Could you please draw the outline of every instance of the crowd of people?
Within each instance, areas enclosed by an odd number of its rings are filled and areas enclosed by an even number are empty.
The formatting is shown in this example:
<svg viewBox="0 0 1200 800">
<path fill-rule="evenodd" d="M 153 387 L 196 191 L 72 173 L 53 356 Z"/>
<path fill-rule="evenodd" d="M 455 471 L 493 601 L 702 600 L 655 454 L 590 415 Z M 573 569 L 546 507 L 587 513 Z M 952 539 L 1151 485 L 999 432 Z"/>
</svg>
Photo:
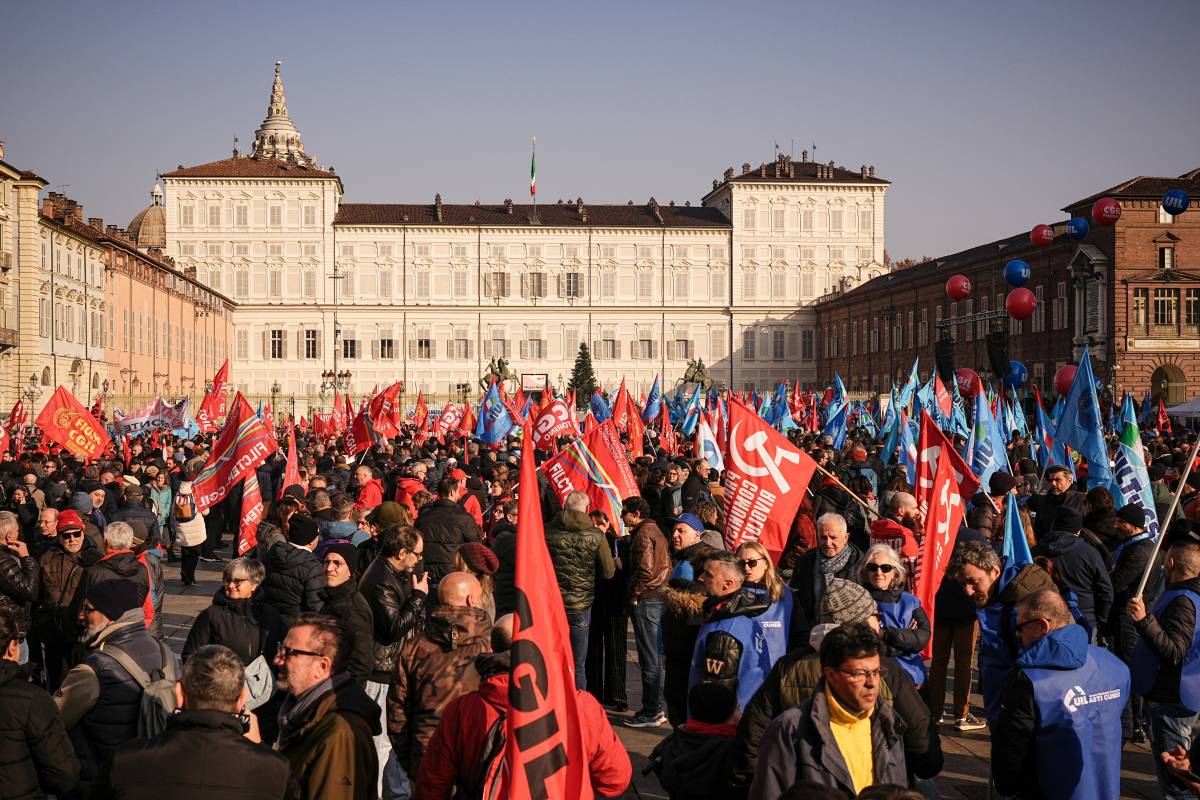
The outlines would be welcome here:
<svg viewBox="0 0 1200 800">
<path fill-rule="evenodd" d="M 641 492 L 622 501 L 619 525 L 578 491 L 561 498 L 540 472 L 536 498 L 565 613 L 590 787 L 600 796 L 619 796 L 631 785 L 633 764 L 613 725 L 662 731 L 647 766 L 671 798 L 932 797 L 944 764 L 941 737 L 948 729 L 990 737 L 992 791 L 1003 798 L 1116 798 L 1125 743 L 1149 743 L 1164 797 L 1200 797 L 1190 753 L 1200 697 L 1200 475 L 1185 478 L 1188 442 L 1182 437 L 1146 436 L 1147 461 L 1164 543 L 1157 549 L 1142 508 L 1123 504 L 1062 465 L 1039 471 L 1019 435 L 1009 444 L 1010 471 L 997 471 L 970 504 L 931 608 L 914 593 L 926 523 L 905 472 L 868 437 L 835 451 L 825 436 L 792 432 L 792 440 L 820 463 L 780 555 L 753 541 L 726 548 L 721 476 L 703 457 L 663 453 L 652 440 L 630 466 Z M 209 456 L 210 438 L 135 440 L 127 457 L 84 463 L 55 449 L 2 455 L 0 486 L 0 797 L 493 798 L 500 784 L 514 632 L 519 440 L 490 449 L 468 439 L 425 440 L 411 426 L 353 459 L 335 443 L 298 436 L 299 481 L 285 486 L 282 449 L 256 471 L 267 509 L 252 546 L 238 553 L 241 491 L 201 512 L 192 485 Z M 179 655 L 162 638 L 173 594 L 195 593 L 201 561 L 220 571 L 220 587 L 193 621 Z M 1016 564 L 1005 547 L 1004 507 L 1014 497 L 1033 562 Z M 627 692 L 627 641 L 632 631 L 640 685 L 635 709 Z M 975 666 L 983 704 L 970 704 Z M 179 580 L 166 578 L 165 563 L 178 563 Z M 1183 496 L 1171 520 L 1166 519 L 1176 489 Z"/>
</svg>

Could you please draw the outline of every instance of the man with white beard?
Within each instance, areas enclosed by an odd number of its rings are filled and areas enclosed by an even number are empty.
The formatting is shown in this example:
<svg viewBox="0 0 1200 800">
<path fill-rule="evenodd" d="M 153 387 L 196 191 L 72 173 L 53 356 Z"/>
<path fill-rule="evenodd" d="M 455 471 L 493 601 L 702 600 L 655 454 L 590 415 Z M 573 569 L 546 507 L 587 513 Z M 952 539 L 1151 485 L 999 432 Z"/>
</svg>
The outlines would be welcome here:
<svg viewBox="0 0 1200 800">
<path fill-rule="evenodd" d="M 86 590 L 81 612 L 82 640 L 87 649 L 82 662 L 68 672 L 54 699 L 81 764 L 80 786 L 89 787 L 95 781 L 100 767 L 110 756 L 115 747 L 137 737 L 142 691 L 137 681 L 119 661 L 132 660 L 145 674 L 175 681 L 179 673 L 177 659 L 171 651 L 148 633 L 142 608 L 143 589 L 131 580 L 117 579 L 94 584 Z"/>
</svg>

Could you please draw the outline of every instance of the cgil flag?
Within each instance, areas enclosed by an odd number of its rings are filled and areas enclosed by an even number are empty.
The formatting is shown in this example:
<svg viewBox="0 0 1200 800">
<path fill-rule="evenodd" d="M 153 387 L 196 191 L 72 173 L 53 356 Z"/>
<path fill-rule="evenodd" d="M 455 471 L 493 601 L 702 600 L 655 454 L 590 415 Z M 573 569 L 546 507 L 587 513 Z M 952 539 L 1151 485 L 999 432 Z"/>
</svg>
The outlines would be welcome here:
<svg viewBox="0 0 1200 800">
<path fill-rule="evenodd" d="M 793 519 L 816 469 L 816 463 L 760 418 L 753 408 L 738 400 L 731 399 L 729 405 L 729 430 L 728 455 L 724 483 L 725 545 L 732 552 L 745 541 L 758 541 L 767 551 L 776 562 L 784 548 Z"/>
<path fill-rule="evenodd" d="M 97 459 L 111 445 L 111 439 L 99 421 L 63 386 L 59 385 L 36 419 L 35 424 L 43 433 L 44 437 L 59 444 L 72 454 L 87 460 Z"/>
<path fill-rule="evenodd" d="M 928 613 L 932 626 L 935 609 L 935 596 L 942 581 L 965 510 L 965 501 L 950 458 L 937 456 L 927 494 L 929 500 L 921 549 L 913 592 Z M 927 412 L 922 414 L 922 439 L 927 427 L 937 430 Z M 930 639 L 922 653 L 923 658 L 931 657 L 932 643 Z M 942 456 L 955 451 L 948 444 L 942 447 Z"/>
<path fill-rule="evenodd" d="M 299 455 L 297 449 L 294 421 L 290 418 L 287 425 L 288 451 L 283 478 L 279 491 L 279 496 L 283 495 L 284 490 L 293 485 L 301 485 L 301 480 L 299 470 Z"/>
<path fill-rule="evenodd" d="M 198 511 L 203 512 L 222 501 L 234 487 L 278 449 L 276 440 L 239 391 L 235 396 L 223 427 L 208 459 L 193 483 L 193 493 Z"/>
<path fill-rule="evenodd" d="M 538 484 L 532 446 L 521 448 L 514 583 L 515 613 L 505 731 L 505 751 L 499 776 L 485 775 L 487 785 L 498 779 L 500 796 L 516 800 L 592 797 L 578 705 L 594 701 L 575 690 L 574 664 L 565 611 L 554 568 L 544 537 Z M 525 425 L 523 441 L 532 441 L 532 429 Z"/>
<path fill-rule="evenodd" d="M 244 481 L 241 511 L 241 518 L 238 535 L 237 551 L 239 558 L 257 546 L 257 528 L 263 516 L 264 510 L 264 505 L 262 501 L 261 491 L 256 472 L 251 471 Z"/>
</svg>

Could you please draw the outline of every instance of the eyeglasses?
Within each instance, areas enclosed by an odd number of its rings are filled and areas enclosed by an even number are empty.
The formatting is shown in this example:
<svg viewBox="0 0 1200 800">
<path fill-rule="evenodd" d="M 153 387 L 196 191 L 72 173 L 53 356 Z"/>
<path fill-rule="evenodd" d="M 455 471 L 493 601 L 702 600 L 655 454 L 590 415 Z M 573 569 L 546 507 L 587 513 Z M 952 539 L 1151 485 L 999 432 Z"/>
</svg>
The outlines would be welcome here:
<svg viewBox="0 0 1200 800">
<path fill-rule="evenodd" d="M 60 532 L 61 538 L 65 539 L 69 539 L 82 538 L 84 535 L 81 530 L 68 530 Z"/>
<path fill-rule="evenodd" d="M 758 558 L 751 558 L 749 559 L 740 559 L 737 563 L 744 569 L 753 569 L 764 559 Z"/>
<path fill-rule="evenodd" d="M 1035 623 L 1039 622 L 1044 620 L 1044 618 L 1034 618 L 1024 622 L 1018 623 L 1014 626 L 1014 629 L 1019 631 L 1026 626 Z"/>
<path fill-rule="evenodd" d="M 277 657 L 285 661 L 295 656 L 320 657 L 324 657 L 324 654 L 315 652 L 291 648 L 281 645 L 277 653 Z"/>
<path fill-rule="evenodd" d="M 863 684 L 869 677 L 875 680 L 879 680 L 881 673 L 881 669 L 867 670 L 855 670 L 853 671 L 837 668 L 837 671 L 843 673 L 852 683 Z"/>
<path fill-rule="evenodd" d="M 868 563 L 865 568 L 871 572 L 881 572 L 885 574 L 888 574 L 894 571 L 895 567 L 891 564 Z"/>
<path fill-rule="evenodd" d="M 331 565 L 339 569 L 344 566 L 348 566 L 344 560 L 340 559 L 334 559 L 330 558 L 323 561 L 323 565 L 327 567 Z"/>
</svg>

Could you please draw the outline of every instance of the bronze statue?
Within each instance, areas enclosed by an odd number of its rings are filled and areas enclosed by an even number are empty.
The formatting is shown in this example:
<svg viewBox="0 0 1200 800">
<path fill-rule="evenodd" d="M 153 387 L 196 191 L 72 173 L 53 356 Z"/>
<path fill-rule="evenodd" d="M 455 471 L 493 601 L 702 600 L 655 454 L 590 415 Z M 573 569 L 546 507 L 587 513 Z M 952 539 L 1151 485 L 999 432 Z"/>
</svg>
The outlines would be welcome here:
<svg viewBox="0 0 1200 800">
<path fill-rule="evenodd" d="M 706 367 L 702 359 L 692 359 L 688 361 L 688 366 L 682 379 L 677 382 L 676 386 L 690 384 L 698 384 L 706 391 L 710 390 L 713 384 L 712 378 L 707 373 Z"/>
<path fill-rule="evenodd" d="M 479 381 L 480 387 L 485 391 L 488 389 L 493 381 L 502 382 L 515 379 L 515 375 L 510 369 L 507 360 L 502 357 L 498 358 L 493 357 L 490 361 L 485 372 L 481 377 Z"/>
</svg>

